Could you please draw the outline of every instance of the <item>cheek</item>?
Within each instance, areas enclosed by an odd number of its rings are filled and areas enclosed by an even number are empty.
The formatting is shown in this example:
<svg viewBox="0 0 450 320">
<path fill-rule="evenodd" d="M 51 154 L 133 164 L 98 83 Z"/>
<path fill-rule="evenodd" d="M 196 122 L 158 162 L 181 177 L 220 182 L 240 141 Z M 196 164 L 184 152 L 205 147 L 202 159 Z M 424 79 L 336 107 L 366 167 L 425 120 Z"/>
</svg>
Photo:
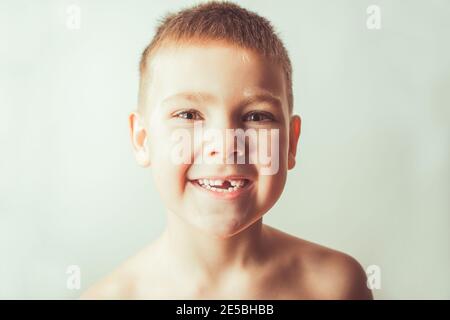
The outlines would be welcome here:
<svg viewBox="0 0 450 320">
<path fill-rule="evenodd" d="M 281 195 L 283 191 L 285 185 L 286 179 L 286 170 L 281 170 L 275 175 L 260 176 L 258 182 L 257 202 L 257 206 L 262 213 L 266 212 L 274 205 Z"/>
<path fill-rule="evenodd" d="M 252 155 L 257 158 L 258 166 L 259 176 L 275 176 L 287 170 L 288 160 L 288 133 L 286 129 L 282 128 L 274 128 L 276 129 L 271 129 L 270 134 L 263 138 L 264 134 L 262 134 L 258 140 L 258 151 Z"/>
<path fill-rule="evenodd" d="M 289 142 L 289 133 L 288 129 L 281 129 L 279 134 L 278 151 L 280 163 L 280 171 L 285 170 L 287 170 L 288 150 Z"/>
<path fill-rule="evenodd" d="M 186 186 L 186 172 L 188 168 L 188 165 L 182 164 L 177 165 L 171 163 L 170 159 L 165 157 L 160 157 L 152 168 L 153 177 L 157 189 L 166 207 L 177 213 L 177 209 L 183 201 L 183 197 Z"/>
<path fill-rule="evenodd" d="M 171 140 L 171 131 L 161 129 L 157 137 L 151 147 L 151 168 L 156 186 L 163 199 L 166 204 L 176 204 L 180 201 L 186 186 L 186 173 L 190 165 L 182 163 L 177 163 L 175 159 L 173 159 L 173 152 L 176 141 Z"/>
<path fill-rule="evenodd" d="M 258 181 L 257 206 L 261 211 L 266 212 L 274 205 L 281 195 L 283 191 L 286 182 L 287 174 L 288 137 L 286 130 L 279 130 L 277 135 L 272 135 L 270 138 L 269 146 L 271 162 L 269 166 L 264 166 L 264 170 L 261 166 L 258 168 L 259 174 Z"/>
</svg>

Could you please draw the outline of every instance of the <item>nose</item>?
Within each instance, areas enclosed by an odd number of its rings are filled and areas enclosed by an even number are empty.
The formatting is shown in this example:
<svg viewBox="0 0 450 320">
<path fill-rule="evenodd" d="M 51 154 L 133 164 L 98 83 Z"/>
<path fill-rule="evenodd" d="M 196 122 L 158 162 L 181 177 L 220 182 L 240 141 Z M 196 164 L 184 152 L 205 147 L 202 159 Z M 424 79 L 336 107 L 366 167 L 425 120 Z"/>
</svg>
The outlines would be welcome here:
<svg viewBox="0 0 450 320">
<path fill-rule="evenodd" d="M 242 135 L 236 134 L 236 129 L 232 122 L 225 121 L 219 125 L 221 126 L 210 127 L 205 130 L 212 130 L 205 136 L 209 137 L 205 149 L 204 155 L 214 162 L 229 163 L 242 163 L 242 159 L 245 155 L 245 136 L 242 140 Z"/>
<path fill-rule="evenodd" d="M 239 137 L 235 137 L 233 133 L 234 129 L 228 129 L 224 131 L 220 131 L 221 134 L 214 135 L 214 139 L 207 145 L 207 149 L 205 153 L 207 157 L 216 161 L 223 163 L 240 163 L 239 161 L 245 154 L 245 141 L 238 141 Z"/>
</svg>

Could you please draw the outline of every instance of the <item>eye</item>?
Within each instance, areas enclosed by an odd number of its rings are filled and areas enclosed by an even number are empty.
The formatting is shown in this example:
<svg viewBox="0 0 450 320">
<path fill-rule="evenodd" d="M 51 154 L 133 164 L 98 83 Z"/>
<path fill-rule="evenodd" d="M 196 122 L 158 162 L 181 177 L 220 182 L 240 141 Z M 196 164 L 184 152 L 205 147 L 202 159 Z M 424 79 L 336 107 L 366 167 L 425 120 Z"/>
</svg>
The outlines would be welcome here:
<svg viewBox="0 0 450 320">
<path fill-rule="evenodd" d="M 195 110 L 183 110 L 185 111 L 181 111 L 174 114 L 174 117 L 183 119 L 188 120 L 201 120 L 202 118 L 200 114 Z"/>
<path fill-rule="evenodd" d="M 271 121 L 275 121 L 275 120 L 274 116 L 270 113 L 269 112 L 253 111 L 244 116 L 244 121 L 263 122 Z"/>
</svg>

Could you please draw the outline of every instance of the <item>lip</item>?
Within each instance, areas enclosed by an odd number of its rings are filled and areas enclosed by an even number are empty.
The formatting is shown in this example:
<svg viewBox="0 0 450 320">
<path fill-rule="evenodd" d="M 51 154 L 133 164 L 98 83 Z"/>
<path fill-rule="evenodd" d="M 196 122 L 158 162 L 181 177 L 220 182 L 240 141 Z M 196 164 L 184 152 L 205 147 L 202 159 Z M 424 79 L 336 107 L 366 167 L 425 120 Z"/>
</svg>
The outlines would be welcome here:
<svg viewBox="0 0 450 320">
<path fill-rule="evenodd" d="M 213 176 L 201 177 L 197 179 L 187 180 L 190 184 L 203 193 L 209 195 L 218 199 L 226 200 L 230 200 L 235 199 L 244 195 L 253 188 L 255 182 L 247 177 L 234 175 L 233 175 L 223 177 L 219 176 Z M 247 183 L 244 187 L 234 191 L 225 193 L 226 192 L 219 192 L 207 189 L 200 186 L 196 181 L 200 179 L 223 180 L 235 180 L 244 179 L 249 181 Z"/>
</svg>

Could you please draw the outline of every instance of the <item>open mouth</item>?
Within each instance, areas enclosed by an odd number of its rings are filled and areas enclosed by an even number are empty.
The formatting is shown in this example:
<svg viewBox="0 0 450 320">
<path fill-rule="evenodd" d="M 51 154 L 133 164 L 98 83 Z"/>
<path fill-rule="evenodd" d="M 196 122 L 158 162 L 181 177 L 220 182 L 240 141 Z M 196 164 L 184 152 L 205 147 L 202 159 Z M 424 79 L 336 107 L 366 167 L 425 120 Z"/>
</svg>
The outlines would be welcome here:
<svg viewBox="0 0 450 320">
<path fill-rule="evenodd" d="M 229 178 L 225 179 L 219 178 L 212 179 L 208 178 L 199 179 L 191 180 L 189 181 L 198 187 L 215 195 L 223 197 L 231 197 L 240 195 L 243 192 L 252 184 L 251 180 L 243 178 Z"/>
</svg>

